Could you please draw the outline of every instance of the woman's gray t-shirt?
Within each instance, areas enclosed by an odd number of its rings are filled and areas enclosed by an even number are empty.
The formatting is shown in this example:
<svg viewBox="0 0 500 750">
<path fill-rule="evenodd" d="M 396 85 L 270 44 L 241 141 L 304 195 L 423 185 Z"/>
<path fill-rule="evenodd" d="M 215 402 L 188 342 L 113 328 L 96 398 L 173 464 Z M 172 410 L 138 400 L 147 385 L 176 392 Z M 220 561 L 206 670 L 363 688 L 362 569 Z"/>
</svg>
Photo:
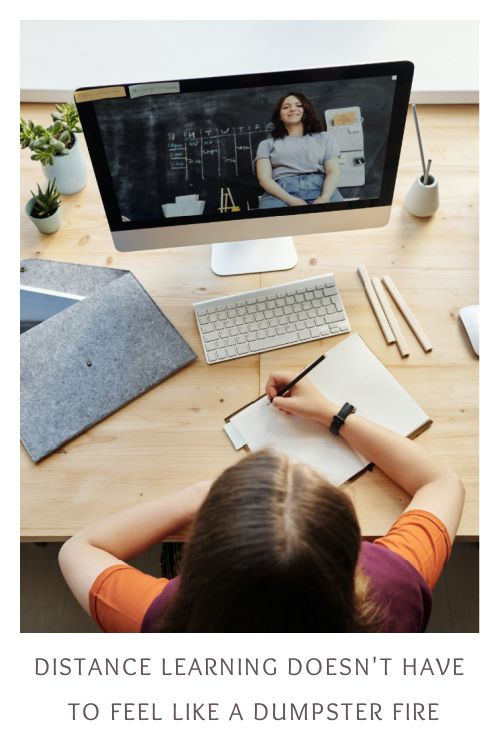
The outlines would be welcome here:
<svg viewBox="0 0 500 750">
<path fill-rule="evenodd" d="M 266 158 L 270 159 L 272 167 L 272 176 L 273 180 L 293 175 L 311 173 L 324 173 L 324 161 L 340 156 L 340 150 L 334 135 L 325 131 L 301 136 L 286 136 L 282 139 L 269 138 L 259 143 L 255 159 Z"/>
</svg>

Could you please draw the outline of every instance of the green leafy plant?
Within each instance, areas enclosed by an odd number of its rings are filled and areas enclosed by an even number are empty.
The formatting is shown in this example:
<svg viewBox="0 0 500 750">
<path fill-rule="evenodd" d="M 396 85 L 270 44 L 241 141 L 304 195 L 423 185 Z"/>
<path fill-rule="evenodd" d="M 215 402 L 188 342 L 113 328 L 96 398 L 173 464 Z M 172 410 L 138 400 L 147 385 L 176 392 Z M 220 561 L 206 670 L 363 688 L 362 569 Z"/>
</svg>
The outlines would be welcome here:
<svg viewBox="0 0 500 750">
<path fill-rule="evenodd" d="M 32 190 L 31 193 L 34 199 L 34 203 L 31 209 L 30 213 L 32 217 L 40 219 L 48 217 L 55 213 L 61 204 L 60 195 L 56 187 L 56 182 L 55 179 L 48 183 L 47 187 L 43 191 L 37 183 L 38 191 L 36 195 Z"/>
<path fill-rule="evenodd" d="M 82 132 L 79 121 L 78 112 L 74 104 L 65 103 L 57 106 L 55 112 L 51 113 L 53 124 L 47 127 L 36 125 L 30 120 L 26 121 L 22 117 L 20 123 L 20 144 L 22 149 L 29 148 L 33 153 L 30 159 L 39 161 L 45 166 L 54 164 L 54 157 L 68 154 L 75 141 L 75 133 Z"/>
</svg>

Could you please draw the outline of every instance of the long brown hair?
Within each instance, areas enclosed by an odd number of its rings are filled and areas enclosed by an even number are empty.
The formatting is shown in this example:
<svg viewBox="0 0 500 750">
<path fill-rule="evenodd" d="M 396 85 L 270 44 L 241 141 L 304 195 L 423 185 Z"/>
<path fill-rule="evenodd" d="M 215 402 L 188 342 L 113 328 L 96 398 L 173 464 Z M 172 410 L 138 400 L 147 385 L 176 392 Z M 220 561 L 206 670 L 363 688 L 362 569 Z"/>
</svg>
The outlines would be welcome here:
<svg viewBox="0 0 500 750">
<path fill-rule="evenodd" d="M 282 139 L 288 135 L 287 129 L 280 116 L 281 108 L 284 100 L 290 96 L 296 97 L 301 103 L 303 107 L 303 116 L 301 121 L 303 126 L 303 131 L 304 135 L 320 132 L 324 130 L 311 102 L 304 94 L 296 92 L 289 92 L 281 97 L 274 111 L 271 119 L 273 124 L 273 128 L 271 135 L 275 140 Z"/>
<path fill-rule="evenodd" d="M 179 590 L 176 597 L 157 622 L 154 630 L 173 632 L 356 632 L 379 630 L 380 614 L 370 600 L 366 581 L 356 568 L 361 539 L 359 526 L 353 506 L 347 495 L 308 467 L 293 462 L 275 451 L 265 450 L 251 454 L 222 473 L 212 486 L 195 522 L 191 540 L 186 545 L 181 567 Z"/>
</svg>

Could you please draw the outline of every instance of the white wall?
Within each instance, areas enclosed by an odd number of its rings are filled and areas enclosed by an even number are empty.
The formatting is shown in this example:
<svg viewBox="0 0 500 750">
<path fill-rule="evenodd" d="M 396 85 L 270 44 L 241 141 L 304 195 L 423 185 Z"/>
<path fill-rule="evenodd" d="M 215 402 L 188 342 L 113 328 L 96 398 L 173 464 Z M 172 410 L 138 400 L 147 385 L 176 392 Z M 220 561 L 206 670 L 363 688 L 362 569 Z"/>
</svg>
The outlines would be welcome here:
<svg viewBox="0 0 500 750">
<path fill-rule="evenodd" d="M 418 103 L 456 103 L 478 102 L 478 23 L 473 21 L 97 21 L 22 21 L 21 26 L 21 101 L 61 101 L 70 99 L 76 87 L 168 79 L 257 72 L 406 59 L 415 63 L 412 101 Z"/>
</svg>

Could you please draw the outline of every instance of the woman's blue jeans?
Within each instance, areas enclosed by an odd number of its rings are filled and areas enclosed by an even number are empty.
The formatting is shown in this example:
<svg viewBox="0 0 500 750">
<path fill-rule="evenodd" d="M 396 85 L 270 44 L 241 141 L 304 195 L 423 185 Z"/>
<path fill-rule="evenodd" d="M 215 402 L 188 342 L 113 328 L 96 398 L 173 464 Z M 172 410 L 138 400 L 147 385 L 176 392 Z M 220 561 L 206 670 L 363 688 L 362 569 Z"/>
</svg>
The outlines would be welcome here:
<svg viewBox="0 0 500 750">
<path fill-rule="evenodd" d="M 279 178 L 275 180 L 286 192 L 295 197 L 301 198 L 310 204 L 320 196 L 325 178 L 324 174 L 318 173 L 310 173 L 312 174 L 295 175 Z M 259 196 L 259 208 L 263 209 L 287 207 L 289 204 L 267 193 Z M 337 188 L 330 197 L 329 202 L 340 202 L 344 198 Z"/>
</svg>

